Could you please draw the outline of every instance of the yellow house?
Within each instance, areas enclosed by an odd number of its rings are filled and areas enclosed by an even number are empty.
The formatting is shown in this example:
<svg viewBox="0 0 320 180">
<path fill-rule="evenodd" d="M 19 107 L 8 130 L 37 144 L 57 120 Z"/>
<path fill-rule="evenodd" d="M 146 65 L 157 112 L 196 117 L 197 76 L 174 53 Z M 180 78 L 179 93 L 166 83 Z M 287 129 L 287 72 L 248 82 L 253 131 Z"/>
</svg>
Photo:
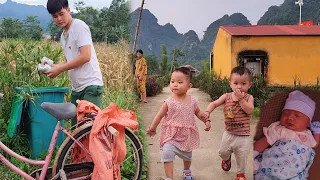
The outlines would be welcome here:
<svg viewBox="0 0 320 180">
<path fill-rule="evenodd" d="M 305 26 L 291 25 L 287 26 L 271 25 L 258 25 L 254 26 L 221 26 L 218 32 L 211 54 L 211 68 L 218 74 L 229 77 L 232 68 L 240 65 L 248 67 L 256 75 L 266 77 L 268 85 L 293 85 L 294 80 L 300 81 L 302 85 L 312 84 L 316 84 L 318 78 L 320 81 L 320 26 Z"/>
</svg>

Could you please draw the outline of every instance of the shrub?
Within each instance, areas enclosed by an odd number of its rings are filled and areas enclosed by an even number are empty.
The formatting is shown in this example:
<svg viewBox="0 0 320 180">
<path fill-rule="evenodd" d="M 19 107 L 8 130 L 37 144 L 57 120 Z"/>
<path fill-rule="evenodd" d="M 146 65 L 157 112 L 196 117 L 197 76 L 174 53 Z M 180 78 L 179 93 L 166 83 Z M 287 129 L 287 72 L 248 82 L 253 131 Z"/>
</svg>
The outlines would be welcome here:
<svg viewBox="0 0 320 180">
<path fill-rule="evenodd" d="M 208 82 L 212 80 L 212 78 L 211 74 L 207 73 L 203 71 L 197 76 L 193 77 L 192 82 L 192 84 L 194 88 L 198 88 L 202 90 L 206 90 L 207 89 L 206 86 Z"/>
<path fill-rule="evenodd" d="M 230 90 L 228 79 L 226 78 L 221 79 L 220 77 L 214 77 L 214 75 L 210 73 L 203 72 L 201 73 L 193 79 L 193 87 L 196 87 L 205 92 L 209 94 L 212 99 L 215 100 L 219 98 L 222 95 L 227 92 L 230 92 L 231 88 Z"/>
<path fill-rule="evenodd" d="M 267 100 L 270 94 L 270 93 L 267 88 L 267 85 L 264 78 L 260 77 L 253 77 L 252 80 L 252 85 L 248 92 L 250 94 L 254 97 L 254 106 L 257 107 L 262 107 Z"/>
<path fill-rule="evenodd" d="M 163 88 L 169 85 L 170 83 L 170 76 L 168 75 L 164 75 L 166 76 L 148 76 L 146 82 L 146 86 L 147 96 L 154 96 L 162 92 Z M 139 94 L 138 92 L 137 94 Z"/>
<path fill-rule="evenodd" d="M 147 96 L 153 96 L 157 95 L 157 92 L 159 92 L 160 86 L 156 81 L 156 79 L 154 77 L 148 76 L 146 82 L 146 90 Z"/>
<path fill-rule="evenodd" d="M 170 75 L 164 75 L 166 76 L 161 76 L 156 78 L 156 82 L 157 82 L 160 88 L 159 89 L 158 93 L 162 92 L 162 89 L 170 84 L 170 77 L 171 79 Z"/>
</svg>

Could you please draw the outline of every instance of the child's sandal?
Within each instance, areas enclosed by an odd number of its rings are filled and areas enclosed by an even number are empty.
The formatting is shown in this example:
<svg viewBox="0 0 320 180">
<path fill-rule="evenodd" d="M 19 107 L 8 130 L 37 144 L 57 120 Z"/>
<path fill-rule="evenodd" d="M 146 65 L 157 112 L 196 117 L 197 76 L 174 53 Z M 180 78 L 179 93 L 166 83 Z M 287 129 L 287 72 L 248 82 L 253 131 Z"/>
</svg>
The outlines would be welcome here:
<svg viewBox="0 0 320 180">
<path fill-rule="evenodd" d="M 230 171 L 231 167 L 231 154 L 228 160 L 222 160 L 221 166 L 224 171 Z"/>
<path fill-rule="evenodd" d="M 236 180 L 247 180 L 244 174 L 237 174 L 237 176 Z"/>
<path fill-rule="evenodd" d="M 183 172 L 184 180 L 193 180 L 193 177 L 191 173 L 191 170 L 184 170 Z"/>
</svg>

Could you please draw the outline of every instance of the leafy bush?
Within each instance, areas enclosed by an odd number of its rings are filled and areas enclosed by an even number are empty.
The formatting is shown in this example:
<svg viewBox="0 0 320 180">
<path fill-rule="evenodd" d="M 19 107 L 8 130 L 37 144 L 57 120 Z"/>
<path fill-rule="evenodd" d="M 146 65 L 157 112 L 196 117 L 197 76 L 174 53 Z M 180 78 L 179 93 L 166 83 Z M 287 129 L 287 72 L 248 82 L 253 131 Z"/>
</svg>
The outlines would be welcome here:
<svg viewBox="0 0 320 180">
<path fill-rule="evenodd" d="M 166 76 L 148 76 L 146 82 L 146 86 L 147 96 L 154 96 L 162 92 L 163 88 L 169 85 L 170 83 L 170 76 L 168 75 L 164 75 Z"/>
<path fill-rule="evenodd" d="M 157 95 L 157 94 L 161 88 L 159 84 L 157 83 L 155 78 L 150 76 L 148 76 L 146 82 L 146 90 L 147 96 L 153 96 Z"/>
<path fill-rule="evenodd" d="M 264 78 L 260 77 L 253 77 L 252 80 L 252 85 L 250 89 L 248 91 L 249 94 L 253 95 L 254 99 L 254 106 L 257 107 L 262 107 L 268 98 L 270 94 L 270 91 L 268 91 L 267 86 L 267 85 Z"/>
<path fill-rule="evenodd" d="M 212 99 L 215 100 L 225 93 L 230 92 L 231 88 L 230 90 L 228 79 L 226 78 L 221 79 L 220 77 L 214 77 L 216 76 L 210 73 L 204 72 L 205 73 L 201 73 L 196 77 L 193 80 L 194 87 L 198 87 L 201 90 L 209 94 Z"/>
<path fill-rule="evenodd" d="M 170 83 L 171 76 L 168 74 L 169 75 L 161 76 L 156 78 L 156 82 L 159 84 L 161 91 L 159 93 L 161 92 L 163 88 L 169 85 Z"/>
</svg>

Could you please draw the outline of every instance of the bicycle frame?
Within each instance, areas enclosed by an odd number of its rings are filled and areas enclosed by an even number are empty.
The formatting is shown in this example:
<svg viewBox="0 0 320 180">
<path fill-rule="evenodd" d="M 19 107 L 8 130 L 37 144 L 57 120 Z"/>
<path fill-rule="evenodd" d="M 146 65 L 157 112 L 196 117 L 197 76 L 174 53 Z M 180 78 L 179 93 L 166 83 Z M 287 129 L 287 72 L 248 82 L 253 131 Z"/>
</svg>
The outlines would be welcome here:
<svg viewBox="0 0 320 180">
<path fill-rule="evenodd" d="M 53 134 L 47 154 L 45 160 L 33 160 L 19 155 L 10 149 L 6 146 L 0 141 L 0 149 L 3 150 L 11 156 L 15 158 L 28 164 L 30 164 L 42 166 L 42 168 L 39 180 L 44 180 L 51 161 L 55 145 L 58 137 L 58 133 L 61 131 L 65 133 L 68 137 L 75 141 L 81 148 L 85 150 L 88 155 L 90 155 L 89 151 L 84 147 L 82 143 L 75 139 L 74 138 L 68 131 L 61 126 L 61 122 L 59 121 L 58 121 L 54 131 Z M 0 161 L 5 165 L 18 174 L 27 180 L 37 180 L 28 174 L 19 168 L 14 165 L 8 160 L 0 153 Z M 77 180 L 86 179 L 89 177 L 83 177 L 74 179 L 72 180 Z"/>
</svg>

